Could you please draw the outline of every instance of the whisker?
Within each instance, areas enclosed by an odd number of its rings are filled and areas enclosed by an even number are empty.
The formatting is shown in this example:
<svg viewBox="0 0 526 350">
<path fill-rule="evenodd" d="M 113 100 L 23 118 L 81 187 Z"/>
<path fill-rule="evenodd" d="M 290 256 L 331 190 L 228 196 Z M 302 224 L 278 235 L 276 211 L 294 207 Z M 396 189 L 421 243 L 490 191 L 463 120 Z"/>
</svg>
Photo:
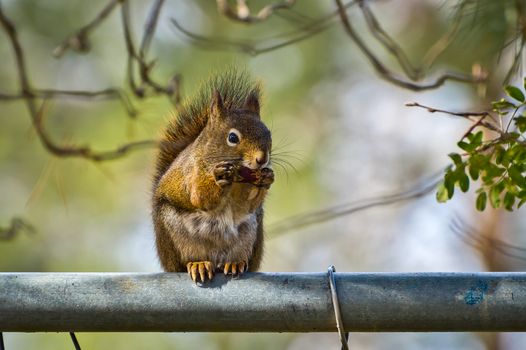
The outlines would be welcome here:
<svg viewBox="0 0 526 350">
<path fill-rule="evenodd" d="M 286 148 L 293 144 L 293 143 L 289 141 L 284 137 L 282 137 L 275 145 L 273 148 L 275 150 L 285 149 Z"/>
<path fill-rule="evenodd" d="M 294 161 L 303 164 L 301 165 L 306 165 L 307 163 L 305 160 L 294 156 L 292 156 L 284 157 L 280 155 L 278 156 L 270 157 L 274 160 L 283 161 L 291 163 L 291 161 L 287 158 L 289 158 Z"/>
<path fill-rule="evenodd" d="M 273 148 L 271 152 L 271 154 L 294 154 L 294 155 L 299 154 L 303 154 L 306 152 L 302 150 L 289 149 L 285 148 L 283 149 L 279 149 Z"/>
<path fill-rule="evenodd" d="M 299 172 L 295 166 L 290 162 L 287 160 L 277 158 L 279 159 L 272 159 L 272 163 L 278 165 L 282 166 L 284 168 L 288 167 L 289 168 L 293 170 L 296 174 L 299 174 Z"/>
<path fill-rule="evenodd" d="M 273 156 L 282 157 L 280 156 L 290 157 L 294 157 L 294 158 L 299 160 L 303 160 L 304 155 L 303 154 L 299 154 L 299 152 L 291 151 L 283 151 L 279 152 L 272 152 L 271 155 Z"/>
<path fill-rule="evenodd" d="M 279 167 L 281 171 L 282 170 L 285 174 L 287 183 L 289 180 L 289 174 L 286 167 L 285 168 L 282 164 L 276 163 L 275 165 Z"/>
</svg>

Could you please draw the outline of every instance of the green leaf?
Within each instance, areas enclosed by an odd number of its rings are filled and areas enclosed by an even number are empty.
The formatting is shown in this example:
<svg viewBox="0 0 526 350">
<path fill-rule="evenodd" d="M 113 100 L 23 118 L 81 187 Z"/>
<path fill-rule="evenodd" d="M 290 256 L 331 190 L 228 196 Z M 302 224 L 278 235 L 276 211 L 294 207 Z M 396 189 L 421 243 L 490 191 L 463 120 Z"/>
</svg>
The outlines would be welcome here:
<svg viewBox="0 0 526 350">
<path fill-rule="evenodd" d="M 449 170 L 445 175 L 443 184 L 447 192 L 448 199 L 450 199 L 453 197 L 454 193 L 454 185 L 456 180 L 455 177 L 455 173 Z"/>
<path fill-rule="evenodd" d="M 514 119 L 515 124 L 520 132 L 523 133 L 526 131 L 526 116 L 519 116 Z"/>
<path fill-rule="evenodd" d="M 497 164 L 501 164 L 503 161 L 503 157 L 504 159 L 505 152 L 504 148 L 500 145 L 496 145 L 494 153 L 495 157 L 495 163 Z"/>
<path fill-rule="evenodd" d="M 459 184 L 459 186 L 462 192 L 467 192 L 469 189 L 469 178 L 466 174 L 462 172 L 459 176 L 458 182 Z"/>
<path fill-rule="evenodd" d="M 508 142 L 512 141 L 516 141 L 521 135 L 520 133 L 516 132 L 510 132 L 503 135 Z"/>
<path fill-rule="evenodd" d="M 477 196 L 476 203 L 476 209 L 480 211 L 484 211 L 486 207 L 487 200 L 487 196 L 486 192 L 482 192 Z"/>
<path fill-rule="evenodd" d="M 478 133 L 473 134 L 469 134 L 470 143 L 470 147 L 471 147 L 474 149 L 478 147 L 482 144 L 483 136 L 483 132 L 481 131 L 476 132 Z"/>
<path fill-rule="evenodd" d="M 497 209 L 498 208 L 501 206 L 501 200 L 500 195 L 503 189 L 503 185 L 501 188 L 500 184 L 497 184 L 490 189 L 490 202 L 493 208 Z"/>
<path fill-rule="evenodd" d="M 490 156 L 482 154 L 475 154 L 469 158 L 470 163 L 475 164 L 480 168 L 485 168 L 489 162 L 490 160 Z"/>
<path fill-rule="evenodd" d="M 469 166 L 469 173 L 471 177 L 473 180 L 477 180 L 479 176 L 480 172 L 480 168 L 478 164 L 475 162 L 471 162 Z"/>
<path fill-rule="evenodd" d="M 523 171 L 526 171 L 526 148 L 523 147 L 525 146 L 520 146 L 520 148 L 515 157 L 514 161 L 517 165 L 521 165 L 523 167 Z"/>
<path fill-rule="evenodd" d="M 462 164 L 462 160 L 461 156 L 457 153 L 451 153 L 447 155 L 452 159 L 452 160 L 456 166 Z"/>
<path fill-rule="evenodd" d="M 502 113 L 504 109 L 505 110 L 510 108 L 516 108 L 517 106 L 503 98 L 498 101 L 492 102 L 492 106 L 494 110 L 499 112 Z"/>
<path fill-rule="evenodd" d="M 489 163 L 485 169 L 486 173 L 488 177 L 493 178 L 501 176 L 506 170 L 505 168 L 497 166 L 493 164 Z"/>
<path fill-rule="evenodd" d="M 437 190 L 436 197 L 436 198 L 439 203 L 443 203 L 450 199 L 449 194 L 448 196 L 448 191 L 444 185 L 444 183 L 440 183 Z"/>
<path fill-rule="evenodd" d="M 506 210 L 511 211 L 513 210 L 513 205 L 515 201 L 515 195 L 509 192 L 507 192 L 504 197 L 503 203 Z"/>
<path fill-rule="evenodd" d="M 526 189 L 526 180 L 517 166 L 513 165 L 511 165 L 508 170 L 508 173 L 511 179 L 517 185 L 522 188 Z"/>
<path fill-rule="evenodd" d="M 506 152 L 506 156 L 508 157 L 510 163 L 516 161 L 517 158 L 520 158 L 525 151 L 523 146 L 517 143 L 513 143 L 515 144 L 510 144 L 510 146 Z"/>
<path fill-rule="evenodd" d="M 467 143 L 463 141 L 459 141 L 457 144 L 459 148 L 468 152 L 472 151 L 471 150 L 470 144 Z"/>
<path fill-rule="evenodd" d="M 514 86 L 506 86 L 505 89 L 504 89 L 507 94 L 507 95 L 520 102 L 524 102 L 525 98 L 525 97 L 521 90 L 518 88 Z"/>
</svg>

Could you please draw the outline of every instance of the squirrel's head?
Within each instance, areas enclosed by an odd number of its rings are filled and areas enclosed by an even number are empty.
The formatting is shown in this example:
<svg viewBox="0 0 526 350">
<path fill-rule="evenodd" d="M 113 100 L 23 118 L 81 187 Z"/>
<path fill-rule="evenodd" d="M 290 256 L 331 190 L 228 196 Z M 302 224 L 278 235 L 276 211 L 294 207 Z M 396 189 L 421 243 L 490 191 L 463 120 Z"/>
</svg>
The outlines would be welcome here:
<svg viewBox="0 0 526 350">
<path fill-rule="evenodd" d="M 253 90 L 247 96 L 242 107 L 238 109 L 232 109 L 226 108 L 220 93 L 216 90 L 213 94 L 209 112 L 209 122 L 207 126 L 209 129 L 209 146 L 214 148 L 213 153 L 219 157 L 239 160 L 245 166 L 252 169 L 264 168 L 268 166 L 270 161 L 270 154 L 272 143 L 270 131 L 261 120 L 260 115 L 260 105 L 257 91 Z"/>
</svg>

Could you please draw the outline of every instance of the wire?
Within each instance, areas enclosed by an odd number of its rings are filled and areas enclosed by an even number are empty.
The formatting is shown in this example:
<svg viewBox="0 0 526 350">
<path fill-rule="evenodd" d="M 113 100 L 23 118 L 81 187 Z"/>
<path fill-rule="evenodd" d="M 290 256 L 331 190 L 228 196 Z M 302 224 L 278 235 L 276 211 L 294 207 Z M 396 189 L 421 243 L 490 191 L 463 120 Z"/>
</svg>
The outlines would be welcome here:
<svg viewBox="0 0 526 350">
<path fill-rule="evenodd" d="M 81 350 L 81 348 L 79 343 L 74 332 L 69 332 L 71 339 L 74 345 L 76 350 Z M 0 349 L 0 350 L 4 350 L 2 349 Z"/>
<path fill-rule="evenodd" d="M 348 342 L 349 334 L 348 332 L 345 332 L 339 301 L 334 274 L 336 271 L 335 267 L 331 264 L 328 268 L 328 276 L 331 295 L 332 305 L 333 305 L 337 328 L 342 346 L 341 349 L 344 350 L 349 350 Z"/>
</svg>

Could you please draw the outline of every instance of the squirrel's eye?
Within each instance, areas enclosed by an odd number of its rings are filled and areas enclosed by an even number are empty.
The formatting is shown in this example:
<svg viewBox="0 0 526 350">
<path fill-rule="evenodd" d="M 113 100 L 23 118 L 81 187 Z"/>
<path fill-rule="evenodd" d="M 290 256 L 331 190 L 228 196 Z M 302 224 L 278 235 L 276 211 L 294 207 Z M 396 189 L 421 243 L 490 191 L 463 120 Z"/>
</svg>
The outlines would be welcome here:
<svg viewBox="0 0 526 350">
<path fill-rule="evenodd" d="M 228 140 L 230 143 L 234 143 L 235 144 L 239 143 L 239 137 L 234 133 L 229 133 Z"/>
<path fill-rule="evenodd" d="M 237 145 L 240 141 L 240 137 L 238 132 L 232 131 L 230 131 L 228 135 L 227 140 L 228 145 L 233 146 Z"/>
</svg>

